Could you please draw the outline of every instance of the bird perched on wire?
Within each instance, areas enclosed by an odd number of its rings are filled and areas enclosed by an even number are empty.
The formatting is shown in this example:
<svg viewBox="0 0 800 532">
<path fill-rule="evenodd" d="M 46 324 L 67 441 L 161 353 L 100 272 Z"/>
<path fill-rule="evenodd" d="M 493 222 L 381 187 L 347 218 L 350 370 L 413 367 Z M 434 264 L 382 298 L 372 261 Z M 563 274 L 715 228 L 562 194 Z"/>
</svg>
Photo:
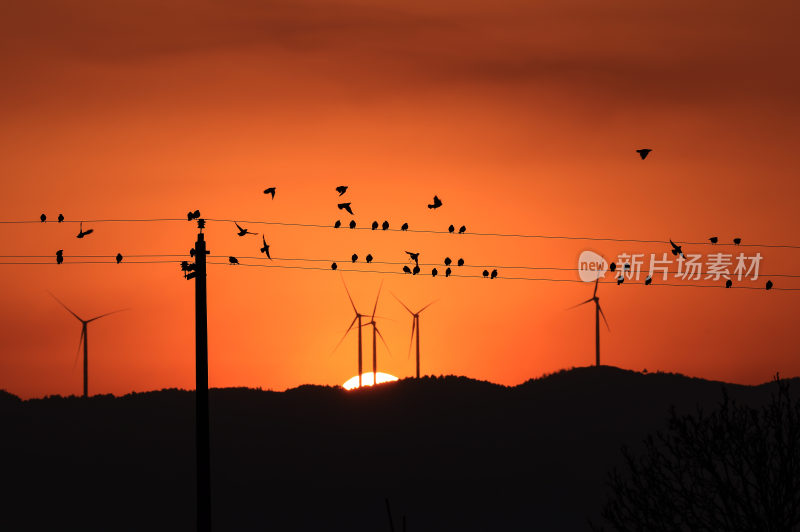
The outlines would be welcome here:
<svg viewBox="0 0 800 532">
<path fill-rule="evenodd" d="M 408 274 L 412 273 L 411 272 L 411 269 L 406 265 L 404 266 L 403 267 L 403 271 Z"/>
<path fill-rule="evenodd" d="M 80 222 L 79 235 L 78 233 L 77 238 L 83 238 L 88 235 L 92 233 L 93 233 L 93 229 L 88 229 L 85 231 L 82 230 L 82 222 Z"/>
<path fill-rule="evenodd" d="M 336 220 L 335 225 L 334 223 L 334 228 L 340 228 L 341 226 L 341 222 L 340 220 Z"/>
<path fill-rule="evenodd" d="M 260 248 L 260 252 L 264 253 L 270 260 L 272 260 L 270 255 L 269 248 L 270 246 L 266 243 L 265 238 L 262 234 L 262 238 L 263 246 L 264 247 Z"/>
<path fill-rule="evenodd" d="M 737 237 L 738 238 L 734 238 L 733 241 L 735 245 L 740 245 L 741 243 L 741 238 Z"/>
<path fill-rule="evenodd" d="M 620 285 L 624 282 L 624 276 L 620 275 L 621 276 L 617 277 L 617 284 Z"/>
<path fill-rule="evenodd" d="M 490 276 L 491 279 L 495 279 L 496 278 L 498 274 L 498 270 L 497 269 L 493 269 Z"/>
<path fill-rule="evenodd" d="M 466 226 L 462 225 L 459 229 L 458 233 L 461 234 L 463 234 L 466 230 Z"/>
<path fill-rule="evenodd" d="M 610 272 L 614 272 L 616 270 L 616 266 L 617 266 L 615 262 L 611 262 L 609 266 L 609 270 Z"/>
<path fill-rule="evenodd" d="M 676 256 L 680 254 L 681 258 L 685 258 L 684 254 L 682 250 L 682 246 L 679 246 L 676 244 L 670 239 L 669 242 L 672 247 L 672 251 L 671 249 L 672 254 Z"/>
<path fill-rule="evenodd" d="M 642 160 L 644 160 L 652 150 L 650 149 L 637 149 L 636 152 L 639 153 L 640 156 Z"/>
<path fill-rule="evenodd" d="M 46 218 L 46 214 L 42 213 L 40 216 L 40 218 L 41 222 L 45 222 L 47 217 Z"/>
<path fill-rule="evenodd" d="M 644 284 L 646 285 L 650 285 L 652 282 L 652 275 L 648 275 L 645 280 Z"/>
<path fill-rule="evenodd" d="M 772 289 L 773 285 L 772 281 L 771 280 L 767 280 L 765 287 L 767 291 L 768 290 Z"/>
<path fill-rule="evenodd" d="M 338 267 L 337 263 L 333 262 L 331 265 L 331 269 L 334 270 L 336 270 Z"/>
<path fill-rule="evenodd" d="M 233 256 L 229 256 L 229 263 L 232 265 L 238 265 L 239 263 L 238 259 L 237 258 Z"/>
<path fill-rule="evenodd" d="M 348 188 L 348 186 L 337 186 L 335 190 L 339 193 L 339 196 L 343 195 L 347 190 Z"/>
<path fill-rule="evenodd" d="M 459 258 L 458 262 L 457 263 L 458 266 L 463 266 L 464 264 L 465 263 L 463 258 Z"/>
<path fill-rule="evenodd" d="M 455 230 L 455 229 L 454 225 L 451 224 L 448 228 L 449 233 L 453 233 Z"/>
<path fill-rule="evenodd" d="M 484 269 L 482 273 L 484 278 L 488 278 L 489 276 L 489 271 Z"/>
<path fill-rule="evenodd" d="M 337 206 L 340 210 L 344 210 L 350 214 L 352 215 L 354 214 L 351 208 L 351 202 L 347 202 L 345 203 L 341 203 L 337 204 Z"/>
<path fill-rule="evenodd" d="M 56 255 L 57 264 L 62 264 L 64 259 L 63 256 L 63 250 L 57 250 Z"/>
<path fill-rule="evenodd" d="M 725 284 L 726 289 L 727 288 L 730 288 L 732 285 L 732 280 L 728 279 Z"/>
<path fill-rule="evenodd" d="M 367 263 L 371 263 L 373 259 L 373 256 L 370 254 L 368 254 L 365 259 Z"/>
<path fill-rule="evenodd" d="M 194 210 L 196 211 L 191 211 L 187 213 L 187 220 L 190 221 L 201 218 L 200 217 L 200 211 L 198 210 Z"/>
<path fill-rule="evenodd" d="M 354 264 L 358 259 L 358 255 L 354 253 L 351 257 L 351 260 Z"/>
<path fill-rule="evenodd" d="M 442 206 L 443 204 L 441 200 L 435 195 L 433 199 L 433 203 L 432 204 L 428 204 L 428 208 L 431 209 L 436 209 Z"/>
<path fill-rule="evenodd" d="M 382 230 L 388 230 L 389 226 L 389 222 L 388 221 L 384 221 L 382 224 Z"/>
<path fill-rule="evenodd" d="M 269 194 L 271 195 L 273 200 L 274 200 L 276 189 L 276 187 L 270 187 L 264 190 L 264 194 Z"/>
<path fill-rule="evenodd" d="M 709 240 L 711 244 L 717 244 L 718 240 L 718 237 L 714 236 L 715 237 L 711 237 L 707 240 Z"/>
<path fill-rule="evenodd" d="M 409 227 L 408 223 L 404 223 L 401 227 L 402 232 L 403 231 L 407 231 Z"/>
<path fill-rule="evenodd" d="M 413 275 L 417 275 L 420 271 L 420 268 L 418 264 L 413 268 L 412 273 Z"/>
<path fill-rule="evenodd" d="M 417 265 L 418 263 L 420 253 L 419 252 L 413 253 L 415 252 L 404 251 L 409 255 L 410 259 L 410 260 L 414 260 Z"/>
<path fill-rule="evenodd" d="M 372 225 L 371 226 L 372 230 L 376 230 L 377 229 L 379 225 L 377 221 L 373 221 Z"/>
<path fill-rule="evenodd" d="M 433 268 L 431 272 L 432 277 L 436 277 L 438 273 L 438 270 L 435 268 Z"/>
<path fill-rule="evenodd" d="M 355 229 L 356 227 L 356 222 L 354 220 L 351 220 L 350 224 L 349 222 L 349 228 L 351 229 Z"/>
<path fill-rule="evenodd" d="M 123 257 L 121 253 L 118 253 L 115 258 L 117 264 L 121 263 L 121 262 L 123 259 Z"/>
<path fill-rule="evenodd" d="M 450 266 L 451 262 L 452 262 L 450 258 L 448 257 L 447 256 L 444 260 L 444 265 L 449 266 Z"/>
<path fill-rule="evenodd" d="M 445 271 L 445 277 L 449 277 L 450 276 L 452 272 L 451 268 L 448 267 Z"/>
<path fill-rule="evenodd" d="M 57 220 L 59 224 L 60 223 L 63 222 L 65 218 L 64 218 L 63 214 L 60 213 Z"/>
<path fill-rule="evenodd" d="M 238 236 L 244 236 L 248 234 L 253 235 L 257 235 L 258 233 L 251 232 L 248 230 L 241 227 L 238 223 L 234 222 L 238 230 Z"/>
</svg>

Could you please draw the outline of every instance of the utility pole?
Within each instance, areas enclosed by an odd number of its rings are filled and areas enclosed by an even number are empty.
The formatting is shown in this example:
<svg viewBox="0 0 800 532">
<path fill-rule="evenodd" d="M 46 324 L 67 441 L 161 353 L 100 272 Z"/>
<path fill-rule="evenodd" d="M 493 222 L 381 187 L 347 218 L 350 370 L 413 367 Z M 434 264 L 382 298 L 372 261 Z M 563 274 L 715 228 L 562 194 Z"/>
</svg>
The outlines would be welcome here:
<svg viewBox="0 0 800 532">
<path fill-rule="evenodd" d="M 195 264 L 181 263 L 187 280 L 195 279 L 195 314 L 196 336 L 196 447 L 197 469 L 197 532 L 211 532 L 211 507 L 210 472 L 209 415 L 208 396 L 208 351 L 207 318 L 206 267 L 206 255 L 210 253 L 207 249 L 202 231 L 205 225 L 205 219 L 197 219 L 199 231 L 194 249 L 189 253 L 195 257 Z"/>
</svg>

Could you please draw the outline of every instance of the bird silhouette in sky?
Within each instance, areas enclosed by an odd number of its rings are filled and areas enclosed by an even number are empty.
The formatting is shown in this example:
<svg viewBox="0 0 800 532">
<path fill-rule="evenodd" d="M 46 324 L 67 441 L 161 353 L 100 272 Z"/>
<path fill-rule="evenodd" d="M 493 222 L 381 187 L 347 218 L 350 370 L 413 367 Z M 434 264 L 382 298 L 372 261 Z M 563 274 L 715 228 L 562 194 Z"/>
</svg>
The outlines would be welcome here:
<svg viewBox="0 0 800 532">
<path fill-rule="evenodd" d="M 453 233 L 455 230 L 455 229 L 454 225 L 451 224 L 448 228 L 449 233 Z"/>
<path fill-rule="evenodd" d="M 60 223 L 64 221 L 64 217 L 63 214 L 59 214 L 58 219 L 57 219 L 59 224 Z"/>
<path fill-rule="evenodd" d="M 337 206 L 340 210 L 344 210 L 350 214 L 352 215 L 354 214 L 351 208 L 351 202 L 347 202 L 345 203 L 341 203 L 337 204 Z"/>
<path fill-rule="evenodd" d="M 726 289 L 727 288 L 730 288 L 732 285 L 732 280 L 728 279 L 725 284 Z"/>
<path fill-rule="evenodd" d="M 373 222 L 370 229 L 375 230 L 377 229 L 379 225 L 377 221 L 373 221 Z"/>
<path fill-rule="evenodd" d="M 642 160 L 644 160 L 652 150 L 650 149 L 637 149 L 637 154 L 638 152 Z"/>
<path fill-rule="evenodd" d="M 464 264 L 465 263 L 463 258 L 459 258 L 458 262 L 457 263 L 458 266 L 463 266 Z"/>
<path fill-rule="evenodd" d="M 714 236 L 715 237 L 710 237 L 708 240 L 713 244 L 717 244 L 718 240 L 718 237 Z"/>
<path fill-rule="evenodd" d="M 347 190 L 348 188 L 348 186 L 337 186 L 335 190 L 339 193 L 339 196 L 343 195 Z"/>
<path fill-rule="evenodd" d="M 411 269 L 407 265 L 402 267 L 404 272 L 409 274 L 411 273 Z"/>
<path fill-rule="evenodd" d="M 420 271 L 420 269 L 419 265 L 415 265 L 415 266 L 412 271 L 413 275 L 417 275 Z"/>
<path fill-rule="evenodd" d="M 450 258 L 448 257 L 447 256 L 444 260 L 444 265 L 449 266 L 450 266 L 451 262 L 452 262 Z"/>
<path fill-rule="evenodd" d="M 445 277 L 449 277 L 450 276 L 452 272 L 451 268 L 448 267 L 445 271 Z"/>
<path fill-rule="evenodd" d="M 92 233 L 93 233 L 93 229 L 88 229 L 85 231 L 82 230 L 82 222 L 80 222 L 79 235 L 78 233 L 77 238 L 83 238 L 88 235 Z"/>
<path fill-rule="evenodd" d="M 262 235 L 263 248 L 260 248 L 260 252 L 264 253 L 270 260 L 272 260 L 270 254 L 269 250 L 269 246 L 266 242 L 264 236 Z"/>
<path fill-rule="evenodd" d="M 388 230 L 389 226 L 389 222 L 388 221 L 384 221 L 382 224 L 382 230 Z"/>
<path fill-rule="evenodd" d="M 443 204 L 441 200 L 435 195 L 433 199 L 433 203 L 432 204 L 428 204 L 428 208 L 431 209 L 436 209 L 442 206 Z"/>
<path fill-rule="evenodd" d="M 373 256 L 370 254 L 369 253 L 366 257 L 366 261 L 367 263 L 371 263 L 373 259 Z"/>
<path fill-rule="evenodd" d="M 488 278 L 489 276 L 489 271 L 484 269 L 482 273 L 484 278 Z"/>
<path fill-rule="evenodd" d="M 354 253 L 351 257 L 351 260 L 354 264 L 358 259 L 358 255 Z"/>
<path fill-rule="evenodd" d="M 64 259 L 63 256 L 63 250 L 57 250 L 56 255 L 57 264 L 62 264 Z"/>
<path fill-rule="evenodd" d="M 340 228 L 341 226 L 341 222 L 340 220 L 336 220 L 335 225 L 334 223 L 334 228 Z"/>
<path fill-rule="evenodd" d="M 493 269 L 491 273 L 491 279 L 495 279 L 496 278 L 498 274 L 498 270 L 497 269 Z"/>
<path fill-rule="evenodd" d="M 401 226 L 401 230 L 406 231 L 407 231 L 409 227 L 408 223 L 405 223 Z"/>
<path fill-rule="evenodd" d="M 42 213 L 40 216 L 40 218 L 41 222 L 45 222 L 47 217 L 46 218 L 46 214 Z"/>
<path fill-rule="evenodd" d="M 200 211 L 198 210 L 194 210 L 196 211 L 191 211 L 187 213 L 187 220 L 190 221 L 201 218 L 200 217 Z"/>
<path fill-rule="evenodd" d="M 123 259 L 123 257 L 121 253 L 118 253 L 115 258 L 116 258 L 116 263 L 119 264 Z"/>
<path fill-rule="evenodd" d="M 610 272 L 614 272 L 615 271 L 617 266 L 615 262 L 611 262 L 609 266 L 609 270 Z"/>
<path fill-rule="evenodd" d="M 349 224 L 349 228 L 351 229 L 355 229 L 356 228 L 356 224 L 355 220 L 351 220 Z"/>
<path fill-rule="evenodd" d="M 458 233 L 461 234 L 463 234 L 466 230 L 466 226 L 462 225 L 459 229 Z"/>
<path fill-rule="evenodd" d="M 741 243 L 741 238 L 737 237 L 738 238 L 734 238 L 733 241 L 735 245 L 740 245 Z"/>
<path fill-rule="evenodd" d="M 258 233 L 251 232 L 248 230 L 241 227 L 238 223 L 234 222 L 238 230 L 238 236 L 244 236 L 248 234 L 253 235 L 257 235 Z"/>
<path fill-rule="evenodd" d="M 645 280 L 644 284 L 646 285 L 650 285 L 652 282 L 652 275 L 648 275 Z"/>
<path fill-rule="evenodd" d="M 414 260 L 417 265 L 418 263 L 420 253 L 419 252 L 415 253 L 414 252 L 404 251 L 410 256 L 410 260 Z"/>
<path fill-rule="evenodd" d="M 625 263 L 623 266 L 623 271 L 628 272 L 631 270 L 631 264 L 629 263 Z"/>
<path fill-rule="evenodd" d="M 438 273 L 438 270 L 435 268 L 433 268 L 431 272 L 432 277 L 436 277 Z"/>
<path fill-rule="evenodd" d="M 772 289 L 773 285 L 772 281 L 771 280 L 767 280 L 765 287 L 767 291 L 768 290 Z"/>
<path fill-rule="evenodd" d="M 338 266 L 336 262 L 333 262 L 331 265 L 331 269 L 334 270 L 336 270 Z"/>
<path fill-rule="evenodd" d="M 276 189 L 276 187 L 270 187 L 264 190 L 264 194 L 269 194 L 271 195 L 273 200 L 274 200 Z"/>
<path fill-rule="evenodd" d="M 624 276 L 620 275 L 621 276 L 617 277 L 617 282 L 618 286 L 624 282 Z"/>
<path fill-rule="evenodd" d="M 239 263 L 238 259 L 237 258 L 233 256 L 229 256 L 229 263 L 232 265 L 238 265 Z"/>
<path fill-rule="evenodd" d="M 679 246 L 676 244 L 670 239 L 669 242 L 672 247 L 672 251 L 671 249 L 672 254 L 676 256 L 679 255 L 683 258 L 685 258 L 684 254 L 682 250 L 682 246 Z"/>
</svg>

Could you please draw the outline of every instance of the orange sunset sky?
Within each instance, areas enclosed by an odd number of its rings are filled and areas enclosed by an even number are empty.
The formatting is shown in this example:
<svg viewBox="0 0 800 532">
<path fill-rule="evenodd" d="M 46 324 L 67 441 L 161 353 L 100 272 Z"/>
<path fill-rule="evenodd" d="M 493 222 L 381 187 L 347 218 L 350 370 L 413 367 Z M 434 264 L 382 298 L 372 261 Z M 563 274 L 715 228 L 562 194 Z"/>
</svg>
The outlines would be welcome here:
<svg viewBox="0 0 800 532">
<path fill-rule="evenodd" d="M 376 220 L 436 231 L 465 224 L 470 232 L 588 236 L 699 243 L 716 234 L 725 245 L 685 245 L 686 252 L 762 253 L 761 278 L 733 286 L 800 288 L 800 272 L 800 249 L 731 246 L 733 236 L 747 243 L 800 245 L 798 213 L 799 10 L 797 1 L 441 1 L 84 1 L 10 2 L 0 20 L 0 175 L 3 180 L 0 221 L 37 220 L 41 212 L 74 220 L 178 218 L 197 208 L 208 218 L 332 225 L 336 219 L 351 220 L 335 203 L 350 200 L 360 225 Z M 273 257 L 319 259 L 319 264 L 276 260 L 271 264 L 321 266 L 322 270 L 209 266 L 209 384 L 281 390 L 306 383 L 341 384 L 356 373 L 355 335 L 330 354 L 353 317 L 339 274 L 326 269 L 333 259 L 346 271 L 352 252 L 389 262 L 405 262 L 405 250 L 419 251 L 423 265 L 463 256 L 468 265 L 499 265 L 500 279 L 429 277 L 430 265 L 418 276 L 342 273 L 360 310 L 370 310 L 382 280 L 379 325 L 393 353 L 379 345 L 379 370 L 404 378 L 414 373 L 414 359 L 408 353 L 412 319 L 390 293 L 415 308 L 437 300 L 421 317 L 422 374 L 458 374 L 509 385 L 564 368 L 594 364 L 594 312 L 590 305 L 564 310 L 592 296 L 590 284 L 510 280 L 504 277 L 579 279 L 575 270 L 513 270 L 501 266 L 576 268 L 578 255 L 588 248 L 613 261 L 619 253 L 668 253 L 665 244 L 499 237 L 242 224 L 266 235 Z M 175 263 L 133 264 L 135 254 L 187 254 L 196 237 L 194 223 L 93 223 L 94 233 L 79 241 L 77 224 L 0 224 L 2 255 L 43 255 L 47 258 L 1 258 L 0 262 L 47 262 L 43 265 L 0 265 L 0 387 L 23 397 L 80 394 L 82 373 L 75 360 L 81 325 L 48 295 L 48 289 L 85 318 L 126 307 L 131 310 L 89 324 L 90 393 L 123 393 L 173 387 L 194 388 L 194 294 Z M 645 286 L 632 281 L 599 285 L 599 296 L 612 330 L 601 332 L 601 362 L 625 368 L 659 370 L 746 384 L 800 374 L 797 317 L 800 291 Z M 209 221 L 206 236 L 212 255 L 257 256 L 262 237 L 238 237 L 233 223 Z M 111 255 L 125 254 L 123 264 L 69 264 L 73 255 Z M 400 271 L 401 265 L 360 265 L 359 270 Z M 426 208 L 435 193 L 445 204 L 436 211 Z M 645 146 L 654 150 L 644 162 L 634 151 Z M 341 201 L 333 189 L 340 184 L 351 187 Z M 55 266 L 55 250 L 64 249 L 65 265 Z M 278 187 L 274 201 L 261 192 L 268 186 Z M 365 371 L 372 366 L 365 336 Z M 480 275 L 482 267 L 456 272 Z"/>
</svg>

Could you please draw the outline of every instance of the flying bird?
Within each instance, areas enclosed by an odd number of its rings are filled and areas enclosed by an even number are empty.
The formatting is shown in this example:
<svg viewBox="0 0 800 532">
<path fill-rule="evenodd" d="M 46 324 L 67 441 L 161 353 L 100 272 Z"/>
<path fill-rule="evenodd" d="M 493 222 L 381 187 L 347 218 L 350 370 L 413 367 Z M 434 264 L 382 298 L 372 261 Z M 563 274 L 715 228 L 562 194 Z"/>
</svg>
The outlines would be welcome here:
<svg viewBox="0 0 800 532">
<path fill-rule="evenodd" d="M 451 268 L 448 267 L 445 271 L 445 277 L 449 277 L 450 276 L 452 272 Z"/>
<path fill-rule="evenodd" d="M 334 223 L 334 228 L 340 228 L 341 226 L 341 222 L 340 220 L 336 220 L 335 225 Z"/>
<path fill-rule="evenodd" d="M 483 277 L 485 278 L 489 277 L 489 271 L 487 270 L 483 270 Z"/>
<path fill-rule="evenodd" d="M 376 230 L 377 229 L 379 225 L 377 221 L 373 221 L 372 225 L 371 226 L 372 230 Z"/>
<path fill-rule="evenodd" d="M 435 268 L 433 268 L 431 272 L 432 277 L 436 277 L 438 273 L 438 270 Z"/>
<path fill-rule="evenodd" d="M 337 204 L 337 206 L 340 210 L 344 210 L 348 212 L 348 213 L 352 215 L 354 214 L 351 208 L 351 202 L 347 202 L 345 203 L 341 203 Z"/>
<path fill-rule="evenodd" d="M 444 260 L 444 264 L 447 266 L 450 266 L 451 262 L 452 262 L 450 258 L 448 257 L 447 256 Z"/>
<path fill-rule="evenodd" d="M 735 245 L 740 245 L 741 243 L 741 238 L 737 237 L 738 238 L 734 238 L 733 241 Z"/>
<path fill-rule="evenodd" d="M 63 250 L 57 250 L 56 255 L 57 264 L 62 264 L 63 262 Z"/>
<path fill-rule="evenodd" d="M 88 229 L 85 231 L 82 230 L 82 221 L 80 224 L 79 233 L 76 238 L 83 238 L 88 235 L 92 233 L 93 233 L 93 229 Z"/>
<path fill-rule="evenodd" d="M 464 264 L 464 259 L 460 257 L 457 263 L 458 266 L 463 266 Z"/>
<path fill-rule="evenodd" d="M 431 209 L 436 209 L 442 206 L 443 204 L 441 200 L 435 195 L 433 199 L 433 203 L 432 204 L 428 204 L 428 208 Z"/>
<path fill-rule="evenodd" d="M 116 263 L 119 264 L 123 259 L 123 257 L 121 253 L 118 253 L 115 258 L 116 258 Z"/>
<path fill-rule="evenodd" d="M 351 260 L 354 264 L 358 259 L 358 255 L 354 253 L 351 257 Z"/>
<path fill-rule="evenodd" d="M 229 256 L 229 262 L 231 265 L 235 265 L 239 264 L 239 262 L 237 258 L 233 256 Z"/>
<path fill-rule="evenodd" d="M 382 224 L 382 230 L 388 230 L 389 226 L 389 222 L 388 221 L 384 221 Z"/>
<path fill-rule="evenodd" d="M 415 253 L 407 251 L 404 251 L 410 256 L 410 260 L 414 260 L 418 265 L 419 255 L 420 254 L 419 252 Z"/>
<path fill-rule="evenodd" d="M 370 254 L 369 253 L 366 257 L 366 261 L 367 263 L 371 263 L 373 259 L 373 256 Z"/>
<path fill-rule="evenodd" d="M 336 270 L 338 266 L 337 265 L 334 261 L 331 265 L 331 269 L 334 270 Z"/>
<path fill-rule="evenodd" d="M 263 246 L 264 247 L 260 248 L 260 252 L 264 253 L 272 261 L 269 250 L 269 245 L 266 244 L 265 238 L 262 234 L 262 238 Z"/>
<path fill-rule="evenodd" d="M 624 276 L 621 275 L 617 278 L 617 282 L 618 286 L 624 282 Z"/>
<path fill-rule="evenodd" d="M 401 227 L 401 230 L 406 231 L 408 230 L 408 223 L 404 223 Z"/>
<path fill-rule="evenodd" d="M 347 190 L 348 188 L 348 186 L 337 186 L 335 190 L 339 193 L 339 196 L 343 195 Z"/>
<path fill-rule="evenodd" d="M 645 280 L 645 285 L 650 285 L 652 282 L 652 275 L 648 275 Z"/>
<path fill-rule="evenodd" d="M 406 265 L 407 266 L 403 266 L 403 270 L 404 272 L 409 274 L 411 273 L 411 269 Z"/>
<path fill-rule="evenodd" d="M 671 249 L 672 254 L 676 256 L 679 255 L 683 258 L 685 258 L 685 257 L 682 250 L 682 246 L 679 246 L 676 244 L 670 239 L 669 241 L 672 247 L 672 251 Z"/>
<path fill-rule="evenodd" d="M 238 223 L 234 222 L 236 226 L 239 230 L 237 234 L 239 235 L 237 236 L 244 236 L 248 234 L 255 235 L 259 234 L 258 233 L 254 233 L 249 231 L 249 230 L 242 228 Z"/>
<path fill-rule="evenodd" d="M 709 240 L 712 244 L 717 244 L 718 240 L 718 237 L 714 236 L 715 237 L 710 237 Z"/>
<path fill-rule="evenodd" d="M 46 220 L 46 216 L 44 213 L 40 215 L 40 218 L 41 222 L 45 222 Z"/>
<path fill-rule="evenodd" d="M 730 288 L 732 285 L 732 280 L 728 279 L 725 284 L 726 289 L 727 288 Z"/>
<path fill-rule="evenodd" d="M 638 152 L 643 161 L 652 150 L 650 149 L 637 149 L 637 154 Z"/>
<path fill-rule="evenodd" d="M 273 200 L 274 200 L 276 189 L 276 187 L 270 187 L 264 190 L 264 194 L 271 194 Z"/>
<path fill-rule="evenodd" d="M 58 219 L 58 223 L 62 223 L 60 222 L 64 221 L 64 217 L 63 214 L 59 214 Z"/>
<path fill-rule="evenodd" d="M 356 222 L 354 220 L 350 220 L 352 221 L 349 224 L 349 228 L 354 229 L 356 228 Z"/>
<path fill-rule="evenodd" d="M 495 279 L 497 277 L 498 273 L 497 269 L 493 269 L 491 273 L 491 279 Z"/>
<path fill-rule="evenodd" d="M 420 271 L 420 269 L 419 265 L 415 265 L 415 266 L 412 271 L 413 275 L 417 275 Z"/>
<path fill-rule="evenodd" d="M 773 285 L 772 281 L 770 280 L 769 279 L 766 283 L 766 290 L 768 290 L 772 289 Z"/>
<path fill-rule="evenodd" d="M 448 227 L 448 231 L 451 233 L 453 233 L 455 230 L 454 224 L 453 226 L 452 224 Z"/>
<path fill-rule="evenodd" d="M 461 234 L 463 234 L 466 230 L 466 226 L 462 225 L 459 229 L 458 233 Z"/>
</svg>

